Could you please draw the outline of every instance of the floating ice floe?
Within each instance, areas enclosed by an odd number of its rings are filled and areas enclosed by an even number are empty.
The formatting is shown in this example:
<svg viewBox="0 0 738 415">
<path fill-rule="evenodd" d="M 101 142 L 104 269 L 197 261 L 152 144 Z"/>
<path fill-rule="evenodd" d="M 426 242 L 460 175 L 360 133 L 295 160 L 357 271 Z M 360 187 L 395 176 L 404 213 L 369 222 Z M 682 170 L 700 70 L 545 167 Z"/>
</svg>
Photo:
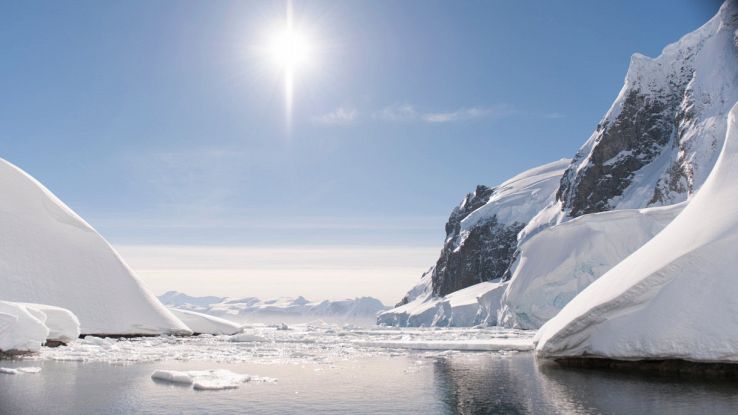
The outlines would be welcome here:
<svg viewBox="0 0 738 415">
<path fill-rule="evenodd" d="M 228 338 L 229 342 L 244 342 L 242 343 L 251 342 L 266 342 L 270 341 L 261 336 L 245 333 L 233 335 Z"/>
<path fill-rule="evenodd" d="M 10 374 L 14 375 L 17 374 L 33 374 L 41 372 L 41 367 L 28 367 L 10 368 L 0 367 L 0 374 Z"/>
<path fill-rule="evenodd" d="M 244 383 L 274 383 L 277 379 L 265 377 L 259 377 L 246 374 L 239 374 L 223 369 L 218 369 L 214 370 L 192 371 L 156 370 L 151 376 L 153 380 L 163 382 L 181 385 L 191 385 L 194 390 L 216 390 L 233 389 L 237 388 Z"/>
</svg>

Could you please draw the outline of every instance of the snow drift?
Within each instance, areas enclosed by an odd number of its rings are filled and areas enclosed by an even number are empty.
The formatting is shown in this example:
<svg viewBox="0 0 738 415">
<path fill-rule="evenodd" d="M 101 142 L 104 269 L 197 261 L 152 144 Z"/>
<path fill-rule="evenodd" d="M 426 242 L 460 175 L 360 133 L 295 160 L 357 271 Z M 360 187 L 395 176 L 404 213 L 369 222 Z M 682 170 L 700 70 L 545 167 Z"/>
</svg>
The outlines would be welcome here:
<svg viewBox="0 0 738 415">
<path fill-rule="evenodd" d="M 520 253 L 512 268 L 512 277 L 503 296 L 499 320 L 500 325 L 524 329 L 537 329 L 556 314 L 573 298 L 596 279 L 639 248 L 659 232 L 683 210 L 684 203 L 676 205 L 643 209 L 619 210 L 586 215 L 544 230 L 523 243 L 519 249 Z"/>
<path fill-rule="evenodd" d="M 0 296 L 3 300 L 48 304 L 65 308 L 73 312 L 79 319 L 82 333 L 120 335 L 143 334 L 186 334 L 190 331 L 160 303 L 137 279 L 111 246 L 88 224 L 35 179 L 7 161 L 0 159 L 0 191 L 4 196 L 0 201 L 0 285 L 2 289 Z"/>
<path fill-rule="evenodd" d="M 225 319 L 209 315 L 188 310 L 182 310 L 170 307 L 170 311 L 184 323 L 193 333 L 200 334 L 227 335 L 231 335 L 240 332 L 241 326 L 235 323 Z"/>
<path fill-rule="evenodd" d="M 77 339 L 80 335 L 80 323 L 76 315 L 66 309 L 58 307 L 40 304 L 24 303 L 17 304 L 25 308 L 48 328 L 49 332 L 46 337 L 46 341 L 51 340 L 67 344 Z"/>
<path fill-rule="evenodd" d="M 537 354 L 546 357 L 588 356 L 621 359 L 681 359 L 712 362 L 738 362 L 738 284 L 736 279 L 738 267 L 738 175 L 738 105 L 734 105 L 729 116 L 728 129 L 721 154 L 714 169 L 700 190 L 681 214 L 658 235 L 587 288 L 541 329 L 537 336 Z"/>
</svg>

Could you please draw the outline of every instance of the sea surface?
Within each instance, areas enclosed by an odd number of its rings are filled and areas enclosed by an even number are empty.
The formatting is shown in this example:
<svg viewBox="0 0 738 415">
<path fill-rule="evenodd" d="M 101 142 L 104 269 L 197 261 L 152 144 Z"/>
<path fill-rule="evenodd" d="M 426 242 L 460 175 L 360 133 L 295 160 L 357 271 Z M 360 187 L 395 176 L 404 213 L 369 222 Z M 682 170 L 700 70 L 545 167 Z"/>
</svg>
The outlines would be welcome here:
<svg viewBox="0 0 738 415">
<path fill-rule="evenodd" d="M 369 329 L 325 327 L 300 327 L 285 331 L 270 327 L 254 327 L 244 341 L 236 342 L 225 336 L 193 338 L 158 338 L 119 340 L 90 338 L 62 348 L 46 349 L 37 357 L 0 361 L 0 368 L 39 367 L 39 373 L 0 374 L 0 414 L 400 414 L 734 414 L 738 409 L 738 383 L 654 376 L 620 374 L 594 370 L 562 368 L 554 364 L 537 361 L 526 345 L 531 333 L 495 330 Z M 154 370 L 191 371 L 225 369 L 234 373 L 273 378 L 276 382 L 244 382 L 235 389 L 211 391 L 196 390 L 191 386 L 152 380 Z M 483 350 L 445 350 L 465 342 Z M 491 350 L 499 342 L 501 350 Z"/>
</svg>

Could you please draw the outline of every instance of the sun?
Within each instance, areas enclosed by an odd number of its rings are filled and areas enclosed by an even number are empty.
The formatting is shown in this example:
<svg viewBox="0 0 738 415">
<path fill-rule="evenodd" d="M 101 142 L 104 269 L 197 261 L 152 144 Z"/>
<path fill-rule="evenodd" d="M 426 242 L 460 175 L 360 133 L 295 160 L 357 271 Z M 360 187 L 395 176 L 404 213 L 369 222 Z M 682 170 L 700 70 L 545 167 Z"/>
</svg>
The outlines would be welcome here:
<svg viewBox="0 0 738 415">
<path fill-rule="evenodd" d="M 272 31 L 270 44 L 266 47 L 273 63 L 283 75 L 284 79 L 285 102 L 288 130 L 291 120 L 295 81 L 298 72 L 305 69 L 312 64 L 315 49 L 314 44 L 305 31 L 295 25 L 293 18 L 292 4 L 288 0 L 285 21 L 281 24 L 277 25 L 276 29 Z"/>
<path fill-rule="evenodd" d="M 308 63 L 311 47 L 309 39 L 302 33 L 298 32 L 288 25 L 281 33 L 274 34 L 270 48 L 271 55 L 275 63 L 286 71 L 294 71 L 298 66 Z"/>
</svg>

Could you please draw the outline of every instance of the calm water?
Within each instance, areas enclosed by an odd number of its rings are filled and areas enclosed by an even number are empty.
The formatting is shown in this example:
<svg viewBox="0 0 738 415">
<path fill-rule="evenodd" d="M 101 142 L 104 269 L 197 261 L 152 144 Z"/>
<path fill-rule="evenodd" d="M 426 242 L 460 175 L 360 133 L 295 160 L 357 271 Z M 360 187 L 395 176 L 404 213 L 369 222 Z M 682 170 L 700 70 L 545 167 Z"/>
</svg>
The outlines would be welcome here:
<svg viewBox="0 0 738 415">
<path fill-rule="evenodd" d="M 385 414 L 396 413 L 419 414 L 514 414 L 518 413 L 607 414 L 730 414 L 738 412 L 738 384 L 629 376 L 596 371 L 565 369 L 537 364 L 530 353 L 501 354 L 476 352 L 451 354 L 447 356 L 408 354 L 396 356 L 367 356 L 326 364 L 260 364 L 168 361 L 115 365 L 100 362 L 2 361 L 0 367 L 41 366 L 40 374 L 0 375 L 0 414 L 117 414 L 140 413 L 162 414 L 177 413 L 194 414 L 217 413 L 278 414 Z M 194 370 L 215 368 L 278 378 L 278 383 L 244 384 L 239 389 L 223 391 L 195 391 L 190 388 L 154 382 L 149 376 L 155 369 Z"/>
</svg>

